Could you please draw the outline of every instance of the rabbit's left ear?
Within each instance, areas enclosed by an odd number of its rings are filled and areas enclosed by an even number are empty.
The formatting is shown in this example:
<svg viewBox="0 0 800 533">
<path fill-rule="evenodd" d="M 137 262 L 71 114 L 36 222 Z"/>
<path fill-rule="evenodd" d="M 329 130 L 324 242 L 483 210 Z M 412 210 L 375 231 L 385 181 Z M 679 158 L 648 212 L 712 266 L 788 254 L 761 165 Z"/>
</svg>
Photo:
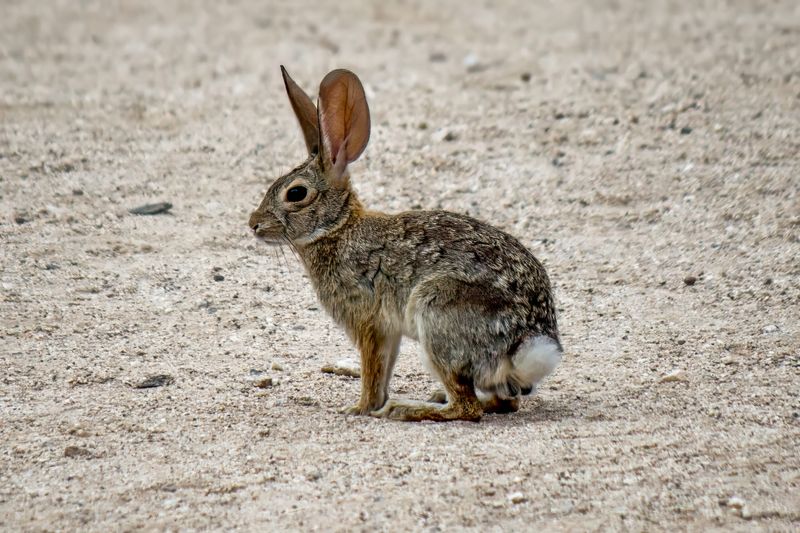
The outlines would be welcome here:
<svg viewBox="0 0 800 533">
<path fill-rule="evenodd" d="M 283 65 L 281 65 L 281 71 L 286 90 L 292 107 L 300 125 L 302 131 L 309 155 L 314 155 L 319 153 L 320 138 L 318 125 L 317 110 L 313 103 L 306 93 L 299 87 L 289 75 Z"/>
<path fill-rule="evenodd" d="M 322 150 L 324 163 L 331 163 L 334 171 L 334 180 L 342 175 L 347 165 L 359 157 L 368 143 L 370 132 L 370 119 L 368 106 L 363 87 L 357 76 L 348 70 L 338 69 L 327 74 L 320 85 L 318 106 L 319 124 L 323 145 Z"/>
</svg>

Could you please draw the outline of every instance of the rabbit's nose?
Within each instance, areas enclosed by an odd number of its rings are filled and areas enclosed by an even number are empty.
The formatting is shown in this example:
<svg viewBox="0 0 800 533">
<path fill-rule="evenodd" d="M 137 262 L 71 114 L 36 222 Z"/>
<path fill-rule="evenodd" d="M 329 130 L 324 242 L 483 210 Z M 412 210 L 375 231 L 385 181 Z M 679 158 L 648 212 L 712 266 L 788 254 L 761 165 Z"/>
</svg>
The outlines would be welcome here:
<svg viewBox="0 0 800 533">
<path fill-rule="evenodd" d="M 257 211 L 253 211 L 250 216 L 248 223 L 249 227 L 255 232 L 260 228 L 261 217 Z"/>
</svg>

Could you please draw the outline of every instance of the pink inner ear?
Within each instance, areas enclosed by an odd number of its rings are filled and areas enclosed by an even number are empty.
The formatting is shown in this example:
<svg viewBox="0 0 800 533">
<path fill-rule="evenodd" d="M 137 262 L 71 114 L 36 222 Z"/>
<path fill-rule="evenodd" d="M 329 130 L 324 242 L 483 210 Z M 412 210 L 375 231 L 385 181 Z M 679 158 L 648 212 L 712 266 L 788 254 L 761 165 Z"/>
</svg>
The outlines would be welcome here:
<svg viewBox="0 0 800 533">
<path fill-rule="evenodd" d="M 346 150 L 349 136 L 341 144 L 333 160 L 334 165 L 333 167 L 334 175 L 337 177 L 341 176 L 344 172 L 346 166 L 349 162 L 347 159 Z"/>
<path fill-rule="evenodd" d="M 331 161 L 336 164 L 346 165 L 356 160 L 363 151 L 369 138 L 370 124 L 369 111 L 362 85 L 356 76 L 350 71 L 339 69 L 331 72 L 324 78 L 320 86 L 318 105 L 320 126 L 324 137 Z"/>
</svg>

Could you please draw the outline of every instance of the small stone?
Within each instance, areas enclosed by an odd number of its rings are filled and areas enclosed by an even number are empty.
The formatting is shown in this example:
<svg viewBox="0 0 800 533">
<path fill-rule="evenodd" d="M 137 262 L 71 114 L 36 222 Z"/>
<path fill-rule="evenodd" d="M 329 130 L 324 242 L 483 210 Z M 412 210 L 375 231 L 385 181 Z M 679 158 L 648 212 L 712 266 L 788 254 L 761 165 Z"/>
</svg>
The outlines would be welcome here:
<svg viewBox="0 0 800 533">
<path fill-rule="evenodd" d="M 84 191 L 81 189 L 74 189 L 73 188 L 72 193 L 74 196 L 80 196 L 84 195 Z"/>
<path fill-rule="evenodd" d="M 475 68 L 479 66 L 480 62 L 478 57 L 474 53 L 470 53 L 464 57 L 463 62 L 464 67 L 466 67 L 468 71 Z"/>
<path fill-rule="evenodd" d="M 441 52 L 434 52 L 429 55 L 429 61 L 432 62 L 436 63 L 441 62 L 445 62 L 447 59 L 447 55 Z"/>
<path fill-rule="evenodd" d="M 223 275 L 219 274 L 215 274 L 213 277 L 213 280 L 217 282 L 220 282 L 225 280 L 225 278 Z"/>
<path fill-rule="evenodd" d="M 277 371 L 282 371 L 285 369 L 284 368 L 280 363 L 276 362 L 272 362 L 271 367 L 272 370 Z"/>
<path fill-rule="evenodd" d="M 426 130 L 428 129 L 428 125 L 427 122 L 423 122 L 425 121 L 421 122 L 417 126 L 419 130 Z"/>
<path fill-rule="evenodd" d="M 274 384 L 272 377 L 262 377 L 254 380 L 253 383 L 254 387 L 264 389 L 272 387 Z"/>
<path fill-rule="evenodd" d="M 64 457 L 73 458 L 85 458 L 92 457 L 93 454 L 87 449 L 82 447 L 74 446 L 67 446 L 64 450 Z"/>
<path fill-rule="evenodd" d="M 509 501 L 513 504 L 518 504 L 523 503 L 527 501 L 527 497 L 521 492 L 516 492 L 509 494 L 507 497 Z"/>
<path fill-rule="evenodd" d="M 139 383 L 134 385 L 134 388 L 140 389 L 155 388 L 169 385 L 173 383 L 175 379 L 171 376 L 166 374 L 159 374 L 148 377 Z"/>
<path fill-rule="evenodd" d="M 438 130 L 431 135 L 431 138 L 436 142 L 441 142 L 443 141 L 450 142 L 454 141 L 458 139 L 458 134 L 452 131 L 443 128 Z"/>
<path fill-rule="evenodd" d="M 20 225 L 24 224 L 28 222 L 28 220 L 25 216 L 21 215 L 16 215 L 14 218 L 15 223 L 19 225 Z"/>
<path fill-rule="evenodd" d="M 360 364 L 352 359 L 344 359 L 338 361 L 332 365 L 327 365 L 322 367 L 322 372 L 351 377 L 360 378 Z"/>
<path fill-rule="evenodd" d="M 766 334 L 768 334 L 776 332 L 780 329 L 779 328 L 776 324 L 771 324 L 764 327 L 763 326 L 762 332 Z"/>
<path fill-rule="evenodd" d="M 695 285 L 698 279 L 696 276 L 691 275 L 684 277 L 684 284 L 688 286 L 692 286 Z"/>
<path fill-rule="evenodd" d="M 168 202 L 159 202 L 161 203 L 147 204 L 130 209 L 129 212 L 136 215 L 155 215 L 165 213 L 169 211 L 172 207 L 172 204 Z"/>
<path fill-rule="evenodd" d="M 687 135 L 691 133 L 692 132 L 692 128 L 688 126 L 685 126 L 680 129 L 680 134 L 685 135 Z"/>
<path fill-rule="evenodd" d="M 685 370 L 681 369 L 677 369 L 661 377 L 662 378 L 658 381 L 662 383 L 671 382 L 675 382 L 688 381 L 688 376 Z"/>
<path fill-rule="evenodd" d="M 90 437 L 90 434 L 83 426 L 79 425 L 75 425 L 68 430 L 68 433 L 71 435 L 82 438 Z"/>
<path fill-rule="evenodd" d="M 525 72 L 520 75 L 520 77 L 521 81 L 526 82 L 526 83 L 530 81 L 532 76 L 531 75 L 529 72 Z"/>
<path fill-rule="evenodd" d="M 737 496 L 733 496 L 728 499 L 726 503 L 728 507 L 739 509 L 743 508 L 747 504 L 743 498 Z"/>
<path fill-rule="evenodd" d="M 302 397 L 295 398 L 295 402 L 300 405 L 310 407 L 314 407 L 319 406 L 319 401 L 311 397 L 307 396 L 300 396 Z"/>
</svg>

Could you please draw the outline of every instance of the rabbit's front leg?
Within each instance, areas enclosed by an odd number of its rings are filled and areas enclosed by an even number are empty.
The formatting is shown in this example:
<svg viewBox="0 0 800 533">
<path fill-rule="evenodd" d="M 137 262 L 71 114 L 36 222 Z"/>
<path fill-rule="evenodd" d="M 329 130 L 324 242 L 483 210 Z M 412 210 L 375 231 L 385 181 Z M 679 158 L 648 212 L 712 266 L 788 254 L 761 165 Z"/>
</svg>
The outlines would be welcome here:
<svg viewBox="0 0 800 533">
<path fill-rule="evenodd" d="M 388 387 L 399 347 L 401 336 L 397 334 L 386 334 L 377 329 L 374 325 L 369 324 L 358 328 L 353 336 L 356 340 L 361 353 L 361 394 L 359 402 L 355 405 L 344 409 L 347 414 L 365 415 L 382 408 L 388 398 Z"/>
</svg>

